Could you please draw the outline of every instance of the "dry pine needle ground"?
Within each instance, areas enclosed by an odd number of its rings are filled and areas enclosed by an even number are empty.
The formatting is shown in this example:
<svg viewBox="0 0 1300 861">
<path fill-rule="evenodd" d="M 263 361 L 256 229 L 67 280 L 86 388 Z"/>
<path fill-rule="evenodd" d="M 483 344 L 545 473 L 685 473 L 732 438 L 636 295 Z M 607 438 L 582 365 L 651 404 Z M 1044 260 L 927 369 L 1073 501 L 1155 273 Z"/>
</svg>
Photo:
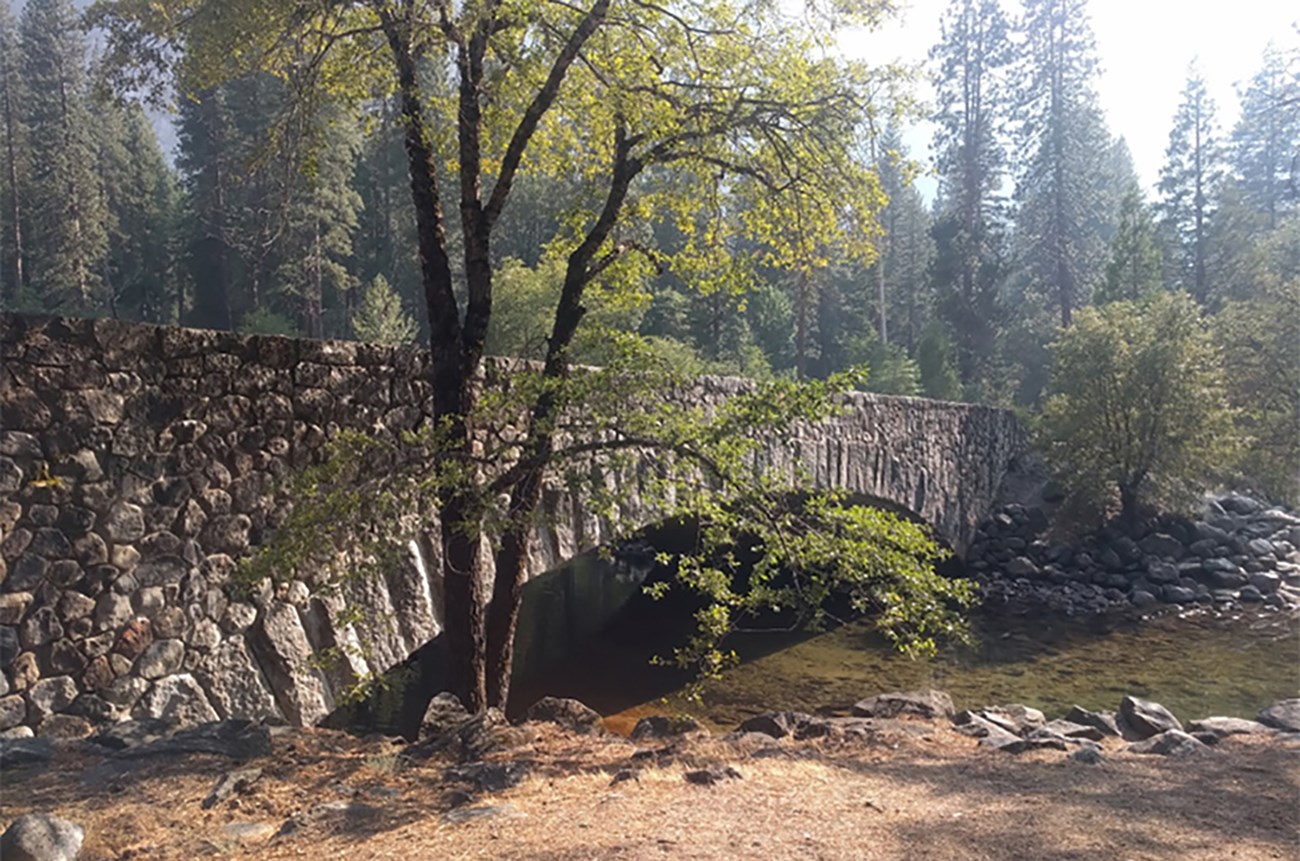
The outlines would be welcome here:
<svg viewBox="0 0 1300 861">
<path fill-rule="evenodd" d="M 264 774 L 249 790 L 205 811 L 200 805 L 218 779 L 234 767 L 228 760 L 197 755 L 105 773 L 97 759 L 69 748 L 45 769 L 12 769 L 3 776 L 3 821 L 35 810 L 54 812 L 83 826 L 88 834 L 82 860 L 198 858 L 535 859 L 983 859 L 1039 861 L 1187 859 L 1300 859 L 1300 750 L 1265 740 L 1231 738 L 1206 755 L 1177 759 L 1121 753 L 1113 743 L 1102 765 L 1076 764 L 1055 750 L 1014 756 L 975 749 L 975 742 L 941 727 L 877 742 L 810 742 L 742 746 L 701 738 L 677 745 L 675 755 L 641 760 L 634 777 L 611 785 L 611 776 L 628 767 L 637 748 L 619 738 L 579 738 L 542 726 L 531 744 L 504 757 L 529 763 L 530 775 L 516 787 L 465 802 L 442 779 L 449 760 L 403 765 L 388 741 L 363 741 L 323 730 L 294 731 L 277 737 L 272 755 L 256 762 Z M 742 776 L 704 787 L 687 783 L 684 772 L 712 764 L 732 765 Z M 299 822 L 291 834 L 272 836 L 290 818 Z"/>
</svg>

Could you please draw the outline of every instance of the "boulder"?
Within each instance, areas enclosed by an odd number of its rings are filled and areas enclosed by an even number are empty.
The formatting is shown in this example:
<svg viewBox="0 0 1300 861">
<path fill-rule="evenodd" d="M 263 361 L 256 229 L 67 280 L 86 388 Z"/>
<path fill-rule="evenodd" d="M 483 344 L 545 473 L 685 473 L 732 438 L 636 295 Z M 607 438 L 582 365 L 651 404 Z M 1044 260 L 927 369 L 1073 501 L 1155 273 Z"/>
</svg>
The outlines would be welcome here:
<svg viewBox="0 0 1300 861">
<path fill-rule="evenodd" d="M 529 707 L 525 713 L 525 721 L 554 723 L 569 731 L 581 734 L 596 734 L 604 732 L 603 722 L 599 713 L 577 700 L 570 698 L 545 697 Z"/>
<path fill-rule="evenodd" d="M 1095 726 L 1076 723 L 1066 720 L 1054 720 L 1044 725 L 1043 730 L 1068 739 L 1085 739 L 1093 741 L 1101 741 L 1107 733 Z"/>
<path fill-rule="evenodd" d="M 445 691 L 439 693 L 432 698 L 427 706 L 418 731 L 418 739 L 422 741 L 444 738 L 454 733 L 471 720 L 472 716 L 454 694 Z"/>
<path fill-rule="evenodd" d="M 1288 732 L 1300 732 L 1300 697 L 1276 702 L 1260 711 L 1256 719 L 1264 725 Z"/>
<path fill-rule="evenodd" d="M 253 627 L 248 643 L 285 713 L 285 717 L 296 725 L 311 726 L 333 711 L 333 701 L 320 670 L 312 668 L 313 650 L 297 609 L 290 604 L 276 601 L 268 606 L 259 623 Z"/>
<path fill-rule="evenodd" d="M 955 711 L 951 698 L 946 692 L 935 690 L 886 693 L 854 703 L 852 714 L 858 717 L 869 717 L 890 718 L 902 715 L 911 715 L 928 719 L 943 718 L 951 718 Z"/>
<path fill-rule="evenodd" d="M 1005 571 L 1008 576 L 1016 577 L 1036 578 L 1040 572 L 1038 567 L 1033 561 L 1028 558 L 1023 556 L 1012 558 L 1005 566 Z"/>
<path fill-rule="evenodd" d="M 169 720 L 179 725 L 203 724 L 217 721 L 219 717 L 207 698 L 206 694 L 193 676 L 186 672 L 157 680 L 136 705 L 132 712 L 137 717 Z"/>
<path fill-rule="evenodd" d="M 1178 729 L 1169 729 L 1144 740 L 1129 745 L 1124 749 L 1132 753 L 1171 756 L 1181 756 L 1194 755 L 1208 750 L 1207 746 L 1201 741 Z"/>
<path fill-rule="evenodd" d="M 269 686 L 248 651 L 242 635 L 234 634 L 222 639 L 212 653 L 204 658 L 194 673 L 209 695 L 209 699 L 219 714 L 227 718 L 236 716 L 257 719 L 265 717 L 282 717 Z"/>
<path fill-rule="evenodd" d="M 1125 737 L 1131 736 L 1136 740 L 1147 739 L 1170 730 L 1182 731 L 1183 727 L 1176 717 L 1163 706 L 1158 703 L 1131 696 L 1125 696 L 1121 701 L 1119 714 L 1122 728 L 1127 730 Z"/>
<path fill-rule="evenodd" d="M 1139 543 L 1142 552 L 1150 556 L 1179 560 L 1184 554 L 1184 547 L 1182 542 L 1167 534 L 1161 533 L 1154 533 L 1142 539 Z"/>
<path fill-rule="evenodd" d="M 1240 734 L 1272 733 L 1273 729 L 1260 722 L 1232 717 L 1209 717 L 1204 719 L 1190 722 L 1187 726 L 1187 730 L 1192 733 L 1210 733 L 1220 738 Z"/>
<path fill-rule="evenodd" d="M 44 765 L 53 759 L 54 749 L 50 740 L 46 738 L 36 739 L 28 727 L 21 727 L 9 732 L 27 731 L 25 735 L 17 735 L 10 737 L 0 738 L 0 771 L 6 771 L 10 769 L 30 765 Z M 7 857 L 0 854 L 0 858 Z"/>
<path fill-rule="evenodd" d="M 69 821 L 47 813 L 35 813 L 22 816 L 15 820 L 0 838 L 0 857 L 8 861 L 74 861 L 80 852 L 84 838 L 84 832 L 82 828 Z"/>
<path fill-rule="evenodd" d="M 812 715 L 800 712 L 787 711 L 765 713 L 750 718 L 740 724 L 734 732 L 738 734 L 759 733 L 773 738 L 780 739 L 795 734 L 799 728 L 807 724 L 813 720 Z"/>
<path fill-rule="evenodd" d="M 640 741 L 669 738 L 704 730 L 700 723 L 689 717 L 674 717 L 659 715 L 651 715 L 642 718 L 637 722 L 629 736 L 631 741 Z"/>
</svg>

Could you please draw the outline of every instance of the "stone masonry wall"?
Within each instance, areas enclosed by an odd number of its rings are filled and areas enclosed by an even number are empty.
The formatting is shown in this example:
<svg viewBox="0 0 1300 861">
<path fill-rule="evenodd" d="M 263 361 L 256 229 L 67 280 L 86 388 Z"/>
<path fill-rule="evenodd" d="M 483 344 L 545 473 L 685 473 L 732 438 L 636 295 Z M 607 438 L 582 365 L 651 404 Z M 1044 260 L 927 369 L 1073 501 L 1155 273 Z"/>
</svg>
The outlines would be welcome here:
<svg viewBox="0 0 1300 861">
<path fill-rule="evenodd" d="M 313 724 L 334 709 L 336 695 L 360 674 L 394 667 L 440 631 L 438 565 L 413 546 L 408 563 L 367 586 L 365 622 L 335 625 L 336 600 L 316 597 L 304 582 L 246 603 L 232 601 L 224 589 L 239 559 L 275 526 L 283 503 L 276 486 L 290 471 L 318 459 L 329 436 L 341 427 L 394 433 L 414 427 L 425 417 L 427 356 L 419 351 L 345 342 L 310 341 L 97 321 L 0 315 L 0 733 L 78 735 L 96 724 L 133 717 L 160 717 L 187 723 L 230 717 L 279 717 L 298 724 Z M 962 550 L 990 509 L 1007 468 L 1025 447 L 1024 431 L 1005 411 L 858 394 L 843 417 L 806 428 L 794 445 L 767 452 L 770 466 L 807 468 L 819 484 L 839 486 L 913 510 Z M 557 490 L 549 493 L 530 571 L 541 573 L 608 539 L 608 526 Z M 361 646 L 360 654 L 326 671 L 310 669 L 312 652 L 339 645 Z M 709 377 L 692 396 L 703 402 L 723 400 L 746 383 Z M 621 516 L 637 521 L 635 493 Z"/>
</svg>

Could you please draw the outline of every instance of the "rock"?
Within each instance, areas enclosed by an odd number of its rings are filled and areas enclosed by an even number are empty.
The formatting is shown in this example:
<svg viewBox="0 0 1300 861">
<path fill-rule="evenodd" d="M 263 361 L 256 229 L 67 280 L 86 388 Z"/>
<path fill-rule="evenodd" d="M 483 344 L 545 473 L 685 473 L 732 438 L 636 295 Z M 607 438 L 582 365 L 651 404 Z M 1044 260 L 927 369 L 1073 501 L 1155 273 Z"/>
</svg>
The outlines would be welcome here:
<svg viewBox="0 0 1300 861">
<path fill-rule="evenodd" d="M 333 702 L 320 671 L 312 668 L 311 660 L 314 654 L 297 609 L 289 604 L 276 601 L 268 606 L 259 623 L 251 629 L 252 634 L 247 641 L 273 690 L 277 692 L 277 701 L 285 711 L 285 717 L 296 725 L 311 726 L 333 711 Z"/>
<path fill-rule="evenodd" d="M 1259 603 L 1263 601 L 1264 597 L 1257 588 L 1251 585 L 1246 585 L 1241 588 L 1239 594 L 1239 600 L 1243 603 Z"/>
<path fill-rule="evenodd" d="M 629 736 L 630 741 L 642 741 L 656 739 L 664 739 L 702 731 L 703 727 L 694 719 L 687 717 L 673 717 L 658 715 L 652 715 L 639 719 Z"/>
<path fill-rule="evenodd" d="M 1270 571 L 1253 572 L 1249 576 L 1249 585 L 1258 591 L 1261 595 L 1265 596 L 1273 594 L 1277 592 L 1281 584 L 1281 578 L 1277 573 Z"/>
<path fill-rule="evenodd" d="M 1150 582 L 1163 585 L 1170 584 L 1177 584 L 1180 579 L 1180 569 L 1172 563 L 1156 560 L 1147 564 L 1147 577 Z"/>
<path fill-rule="evenodd" d="M 1219 499 L 1218 503 L 1225 511 L 1243 516 L 1254 514 L 1264 509 L 1263 504 L 1249 497 L 1235 493 L 1231 493 Z"/>
<path fill-rule="evenodd" d="M 242 793 L 247 791 L 262 775 L 262 769 L 254 767 L 232 771 L 225 774 L 219 779 L 214 787 L 201 803 L 201 808 L 207 810 L 222 802 L 236 792 Z"/>
<path fill-rule="evenodd" d="M 26 717 L 27 707 L 23 697 L 18 695 L 13 695 L 0 698 L 0 730 L 6 730 L 19 725 L 23 723 Z"/>
<path fill-rule="evenodd" d="M 1138 589 L 1134 589 L 1130 599 L 1132 604 L 1139 609 L 1144 609 L 1152 606 L 1158 602 L 1156 596 L 1150 592 Z"/>
<path fill-rule="evenodd" d="M 1092 745 L 1086 745 L 1068 755 L 1069 760 L 1089 765 L 1097 765 L 1103 763 L 1105 758 L 1100 748 Z"/>
<path fill-rule="evenodd" d="M 852 715 L 859 717 L 871 717 L 890 718 L 902 715 L 912 715 L 929 719 L 942 718 L 951 718 L 955 711 L 951 698 L 946 692 L 935 690 L 920 690 L 922 691 L 900 692 L 883 694 L 860 701 L 853 706 Z"/>
<path fill-rule="evenodd" d="M 684 778 L 687 782 L 695 785 L 708 786 L 730 779 L 742 779 L 742 775 L 732 766 L 713 766 L 703 769 L 686 772 Z"/>
<path fill-rule="evenodd" d="M 77 698 L 78 690 L 72 678 L 65 676 L 60 676 L 36 682 L 27 693 L 28 700 L 33 716 L 43 719 L 53 713 L 65 710 Z"/>
<path fill-rule="evenodd" d="M 1119 714 L 1122 725 L 1130 730 L 1132 735 L 1138 740 L 1147 739 L 1170 730 L 1182 731 L 1183 727 L 1176 717 L 1160 704 L 1131 696 L 1124 696 L 1121 701 Z"/>
<path fill-rule="evenodd" d="M 212 653 L 205 657 L 193 673 L 208 694 L 210 701 L 220 715 L 226 718 L 239 717 L 257 719 L 268 717 L 283 717 L 267 683 L 248 650 L 241 635 L 233 634 L 222 639 Z"/>
<path fill-rule="evenodd" d="M 155 682 L 133 709 L 135 717 L 166 719 L 180 725 L 202 724 L 217 721 L 219 717 L 208 700 L 206 694 L 193 676 L 187 673 L 183 673 L 166 677 Z"/>
<path fill-rule="evenodd" d="M 1142 539 L 1138 544 L 1143 553 L 1152 556 L 1172 559 L 1176 561 L 1184 555 L 1185 550 L 1182 542 L 1167 534 L 1161 533 L 1154 533 Z"/>
<path fill-rule="evenodd" d="M 105 748 L 110 751 L 119 751 L 132 747 L 136 747 L 156 741 L 171 733 L 176 728 L 171 722 L 157 719 L 145 719 L 143 720 L 129 720 L 114 724 L 88 739 L 89 743 Z"/>
<path fill-rule="evenodd" d="M 1260 711 L 1256 718 L 1258 722 L 1270 727 L 1293 733 L 1300 732 L 1300 697 L 1276 702 Z"/>
<path fill-rule="evenodd" d="M 1026 557 L 1020 556 L 1012 559 L 1006 564 L 1004 569 L 1007 575 L 1013 577 L 1017 577 L 1036 578 L 1040 573 L 1038 566 L 1031 560 Z"/>
<path fill-rule="evenodd" d="M 185 650 L 182 641 L 171 639 L 157 640 L 148 647 L 135 663 L 135 672 L 141 677 L 148 680 L 156 680 L 177 672 L 182 666 Z"/>
<path fill-rule="evenodd" d="M 741 723 L 734 732 L 740 734 L 759 733 L 778 740 L 792 735 L 799 729 L 813 720 L 812 715 L 800 712 L 784 711 L 786 712 L 769 712 L 752 717 Z"/>
<path fill-rule="evenodd" d="M 473 794 L 500 792 L 517 785 L 527 776 L 528 768 L 524 762 L 475 762 L 445 770 L 443 774 L 444 780 L 467 785 Z"/>
<path fill-rule="evenodd" d="M 126 596 L 110 592 L 101 596 L 97 603 L 94 616 L 97 631 L 116 631 L 124 625 L 132 618 L 133 612 L 130 599 Z"/>
<path fill-rule="evenodd" d="M 223 838 L 246 846 L 263 843 L 275 836 L 284 827 L 268 822 L 237 822 L 223 825 L 218 831 Z"/>
<path fill-rule="evenodd" d="M 1120 736 L 1120 731 L 1113 713 L 1105 712 L 1093 712 L 1076 705 L 1070 709 L 1064 720 L 1074 723 L 1094 727 L 1106 736 L 1116 737 Z"/>
<path fill-rule="evenodd" d="M 1275 551 L 1273 543 L 1263 538 L 1254 538 L 1247 542 L 1247 550 L 1253 555 L 1260 558 L 1271 560 L 1276 558 Z"/>
<path fill-rule="evenodd" d="M 36 728 L 37 737 L 60 739 L 79 739 L 88 737 L 92 734 L 93 728 L 89 721 L 83 717 L 70 714 L 53 714 L 41 721 Z"/>
<path fill-rule="evenodd" d="M 0 838 L 0 857 L 8 861 L 75 861 L 81 849 L 84 838 L 83 829 L 69 821 L 47 813 L 35 813 L 22 816 L 15 820 Z"/>
<path fill-rule="evenodd" d="M 452 735 L 473 718 L 455 695 L 449 692 L 441 692 L 432 698 L 427 707 L 418 732 L 418 740 L 432 740 L 439 739 Z"/>
<path fill-rule="evenodd" d="M 525 717 L 527 721 L 554 723 L 569 731 L 581 734 L 592 734 L 605 732 L 600 714 L 577 700 L 568 698 L 545 697 L 526 709 Z"/>
<path fill-rule="evenodd" d="M 30 765 L 44 765 L 53 759 L 54 747 L 48 738 L 37 739 L 29 736 L 0 739 L 0 771 L 6 771 L 10 769 Z M 8 859 L 6 855 L 0 854 L 0 858 Z"/>
<path fill-rule="evenodd" d="M 467 807 L 460 807 L 443 814 L 439 820 L 444 824 L 458 824 L 473 820 L 503 817 L 508 818 L 517 818 L 527 815 L 518 811 L 512 804 L 502 804 L 502 805 Z"/>
<path fill-rule="evenodd" d="M 145 526 L 143 512 L 138 506 L 125 502 L 119 502 L 111 507 L 102 523 L 105 534 L 110 541 L 117 544 L 132 544 L 145 535 Z"/>
<path fill-rule="evenodd" d="M 41 646 L 47 645 L 63 637 L 64 629 L 54 608 L 46 606 L 39 608 L 30 614 L 19 627 L 19 639 L 24 649 L 33 650 Z"/>
<path fill-rule="evenodd" d="M 1054 720 L 1044 725 L 1043 730 L 1068 739 L 1085 739 L 1093 741 L 1102 741 L 1106 733 L 1094 726 L 1063 720 Z"/>
<path fill-rule="evenodd" d="M 33 594 L 26 592 L 13 592 L 0 595 L 0 625 L 15 625 L 20 622 L 33 601 Z"/>
<path fill-rule="evenodd" d="M 1187 604 L 1196 602 L 1197 595 L 1194 590 L 1178 585 L 1167 585 L 1161 588 L 1161 596 L 1165 602 L 1177 604 Z"/>
<path fill-rule="evenodd" d="M 1195 734 L 1210 733 L 1220 738 L 1240 734 L 1254 734 L 1271 732 L 1274 730 L 1261 722 L 1231 717 L 1209 717 L 1204 719 L 1190 722 L 1187 726 L 1188 731 Z"/>
<path fill-rule="evenodd" d="M 223 756 L 237 760 L 246 760 L 269 755 L 271 751 L 271 734 L 267 727 L 244 720 L 226 720 L 183 729 L 173 734 L 129 745 L 121 750 L 117 756 L 126 759 L 194 754 L 209 754 Z M 137 725 L 144 731 L 155 729 L 165 724 L 140 721 Z M 141 731 L 140 736 L 148 738 L 153 734 Z"/>
<path fill-rule="evenodd" d="M 1147 739 L 1127 745 L 1125 750 L 1133 753 L 1154 755 L 1175 756 L 1193 755 L 1208 750 L 1204 743 L 1179 729 L 1169 729 Z"/>
</svg>

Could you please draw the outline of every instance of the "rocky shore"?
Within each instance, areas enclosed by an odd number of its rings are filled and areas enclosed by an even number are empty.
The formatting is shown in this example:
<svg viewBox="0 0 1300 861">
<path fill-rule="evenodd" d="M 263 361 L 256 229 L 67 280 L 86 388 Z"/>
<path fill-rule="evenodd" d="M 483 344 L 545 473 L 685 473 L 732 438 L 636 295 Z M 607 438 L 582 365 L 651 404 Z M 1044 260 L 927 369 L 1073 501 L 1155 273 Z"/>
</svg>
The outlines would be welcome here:
<svg viewBox="0 0 1300 861">
<path fill-rule="evenodd" d="M 1128 529 L 1109 526 L 1074 543 L 1051 539 L 1048 514 L 1042 508 L 1007 505 L 979 529 L 968 554 L 966 570 L 980 584 L 986 606 L 1052 610 L 1070 615 L 1156 610 L 1162 605 L 1184 606 L 1199 605 L 1227 609 L 1248 605 L 1292 612 L 1300 609 L 1300 516 L 1238 493 L 1207 497 L 1202 515 L 1196 519 L 1166 516 Z"/>
</svg>

